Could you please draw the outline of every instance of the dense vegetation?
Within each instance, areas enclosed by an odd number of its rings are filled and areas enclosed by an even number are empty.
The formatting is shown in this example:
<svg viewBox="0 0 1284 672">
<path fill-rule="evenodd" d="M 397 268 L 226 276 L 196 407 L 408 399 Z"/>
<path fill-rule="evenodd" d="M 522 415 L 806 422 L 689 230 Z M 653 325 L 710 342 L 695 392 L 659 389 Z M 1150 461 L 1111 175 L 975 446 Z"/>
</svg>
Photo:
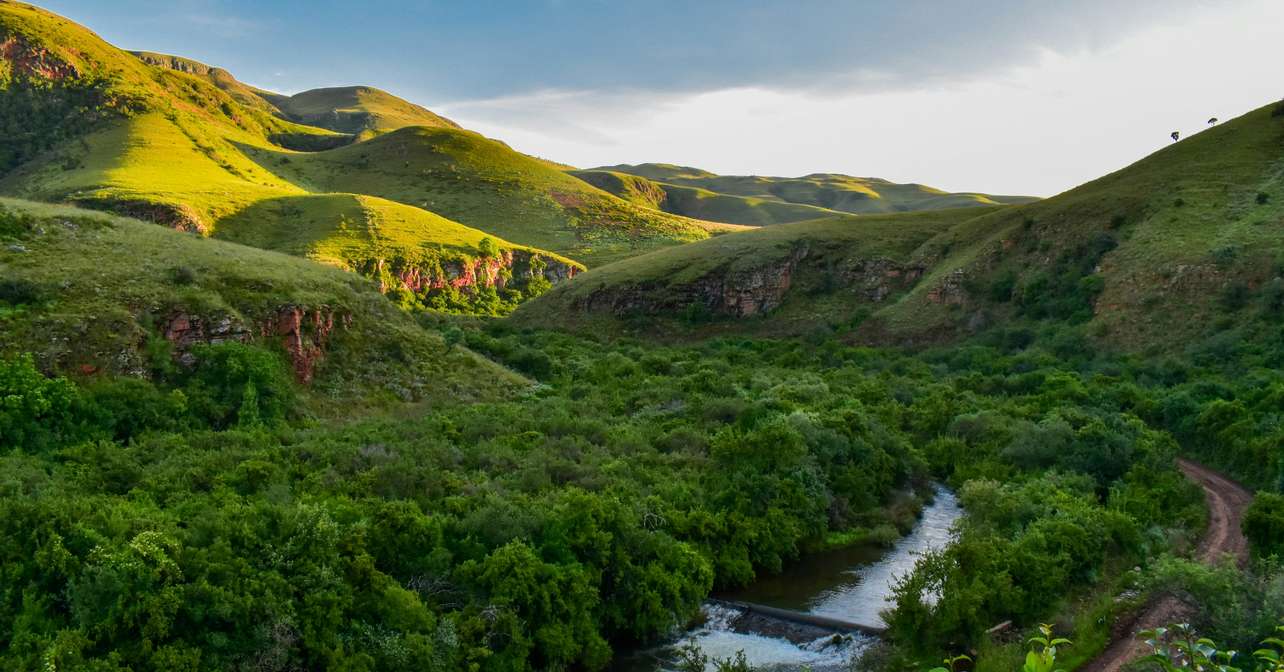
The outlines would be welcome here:
<svg viewBox="0 0 1284 672">
<path fill-rule="evenodd" d="M 485 352 L 541 382 L 536 389 L 505 401 L 444 406 L 411 420 L 372 419 L 342 425 L 291 418 L 290 388 L 272 354 L 236 344 L 202 351 L 196 365 L 146 381 L 109 379 L 81 387 L 41 376 L 21 357 L 5 364 L 2 427 L 11 450 L 1 459 L 5 589 L 0 595 L 0 637 L 6 666 L 24 668 L 50 661 L 109 669 L 285 669 L 291 666 L 399 670 L 412 660 L 431 669 L 597 668 L 610 659 L 612 646 L 651 639 L 686 621 L 712 587 L 739 585 L 835 538 L 850 541 L 896 522 L 882 507 L 896 492 L 937 476 L 958 485 L 970 514 L 959 544 L 928 560 L 905 586 L 891 624 L 901 640 L 932 647 L 971 640 L 1003 618 L 1031 625 L 1058 607 L 1055 599 L 1138 562 L 1150 577 L 1197 590 L 1220 584 L 1158 557 L 1180 548 L 1200 518 L 1199 494 L 1173 468 L 1173 405 L 1194 403 L 1195 433 L 1214 427 L 1217 407 L 1280 381 L 1278 372 L 1170 362 L 1059 360 L 1040 348 L 1006 351 L 978 346 L 912 355 L 828 344 L 725 340 L 698 346 L 609 345 L 565 335 L 441 325 L 447 342 Z M 1259 600 L 1216 612 L 1239 637 L 1255 637 L 1275 606 Z M 941 602 L 928 609 L 916 599 L 926 586 L 942 589 Z M 1223 588 L 1222 595 L 1267 595 L 1262 590 Z M 1194 396 L 1211 384 L 1222 394 Z"/>
</svg>

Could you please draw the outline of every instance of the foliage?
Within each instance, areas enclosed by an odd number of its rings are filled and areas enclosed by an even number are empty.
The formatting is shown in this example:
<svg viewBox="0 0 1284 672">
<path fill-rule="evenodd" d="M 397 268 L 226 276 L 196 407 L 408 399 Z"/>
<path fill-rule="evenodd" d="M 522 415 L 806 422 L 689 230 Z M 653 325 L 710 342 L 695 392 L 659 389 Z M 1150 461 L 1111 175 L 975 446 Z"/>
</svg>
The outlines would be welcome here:
<svg viewBox="0 0 1284 672">
<path fill-rule="evenodd" d="M 73 413 L 73 404 L 77 394 L 76 388 L 64 378 L 46 378 L 34 366 L 33 358 L 29 355 L 12 360 L 0 359 L 0 446 L 35 451 L 55 443 L 74 430 L 76 422 Z"/>
<path fill-rule="evenodd" d="M 1245 514 L 1243 522 L 1243 529 L 1255 553 L 1261 556 L 1274 556 L 1284 557 L 1284 494 L 1262 492 L 1257 495 Z"/>
</svg>

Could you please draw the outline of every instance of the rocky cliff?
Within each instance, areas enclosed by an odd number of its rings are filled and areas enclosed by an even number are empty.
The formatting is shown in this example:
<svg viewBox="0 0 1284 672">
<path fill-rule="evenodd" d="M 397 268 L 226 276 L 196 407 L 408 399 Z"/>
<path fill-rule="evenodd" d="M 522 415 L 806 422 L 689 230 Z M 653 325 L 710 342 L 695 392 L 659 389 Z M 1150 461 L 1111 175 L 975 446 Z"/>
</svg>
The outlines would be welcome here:
<svg viewBox="0 0 1284 672">
<path fill-rule="evenodd" d="M 172 345 L 174 359 L 188 368 L 196 363 L 195 346 L 234 342 L 247 343 L 256 338 L 269 339 L 279 337 L 281 345 L 289 358 L 297 381 L 303 384 L 312 383 L 316 367 L 324 358 L 327 346 L 336 327 L 346 329 L 352 325 L 353 319 L 351 313 L 344 313 L 327 306 L 305 306 L 289 304 L 283 305 L 261 318 L 254 324 L 248 324 L 241 318 L 227 314 L 201 315 L 179 311 L 168 318 L 161 329 L 162 336 Z"/>
</svg>

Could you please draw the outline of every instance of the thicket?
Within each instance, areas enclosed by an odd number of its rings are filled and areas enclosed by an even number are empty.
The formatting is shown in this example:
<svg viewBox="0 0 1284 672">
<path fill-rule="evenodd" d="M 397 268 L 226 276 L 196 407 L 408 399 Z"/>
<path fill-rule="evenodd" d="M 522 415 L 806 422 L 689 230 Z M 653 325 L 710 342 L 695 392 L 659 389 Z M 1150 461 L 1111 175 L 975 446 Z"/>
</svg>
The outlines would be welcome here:
<svg viewBox="0 0 1284 672">
<path fill-rule="evenodd" d="M 0 472 L 0 667 L 112 669 L 599 669 L 618 647 L 649 641 L 685 623 L 713 587 L 740 585 L 812 549 L 894 523 L 884 503 L 934 477 L 956 486 L 969 513 L 956 546 L 930 557 L 900 588 L 892 633 L 929 646 L 968 642 L 1003 619 L 1031 626 L 1055 607 L 1055 598 L 1098 580 L 1113 566 L 1152 565 L 1199 520 L 1200 495 L 1171 465 L 1181 439 L 1200 452 L 1198 437 L 1221 436 L 1230 403 L 1254 429 L 1269 426 L 1266 390 L 1282 383 L 1276 371 L 1223 362 L 1061 360 L 1045 350 L 969 346 L 915 355 L 841 345 L 732 340 L 689 346 L 606 344 L 565 335 L 450 326 L 444 334 L 539 381 L 531 391 L 508 401 L 437 407 L 416 418 L 312 423 L 300 419 L 280 354 L 232 344 L 200 352 L 195 369 L 166 371 L 158 353 L 158 381 L 106 380 L 82 387 L 36 373 L 29 359 L 8 360 L 3 371 Z M 1270 465 L 1281 459 L 1276 445 L 1262 447 Z"/>
</svg>

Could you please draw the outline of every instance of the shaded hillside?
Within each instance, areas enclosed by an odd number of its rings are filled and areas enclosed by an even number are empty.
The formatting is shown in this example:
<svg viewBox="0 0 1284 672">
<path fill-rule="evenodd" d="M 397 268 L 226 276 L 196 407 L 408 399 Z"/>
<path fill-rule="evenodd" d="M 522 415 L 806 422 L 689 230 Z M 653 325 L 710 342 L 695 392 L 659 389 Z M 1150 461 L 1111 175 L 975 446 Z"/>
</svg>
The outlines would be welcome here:
<svg viewBox="0 0 1284 672">
<path fill-rule="evenodd" d="M 1048 200 L 1020 206 L 943 211 L 926 219 L 920 214 L 786 225 L 653 254 L 592 272 L 522 311 L 518 318 L 533 323 L 558 324 L 574 319 L 612 320 L 645 314 L 668 315 L 683 330 L 681 311 L 695 311 L 696 323 L 713 322 L 719 331 L 831 329 L 867 342 L 932 343 L 993 329 L 1039 332 L 1042 325 L 1059 325 L 1120 348 L 1178 347 L 1189 340 L 1278 319 L 1284 305 L 1284 281 L 1280 280 L 1284 241 L 1284 118 L 1274 104 L 1179 142 L 1117 172 Z M 890 283 L 880 285 L 848 268 L 877 268 Z M 908 247 L 889 246 L 911 229 L 927 233 Z M 817 235 L 840 254 L 815 257 Z M 935 231 L 910 225 L 932 220 Z M 819 276 L 806 284 L 798 281 L 808 273 Z"/>
<path fill-rule="evenodd" d="M 394 388 L 403 399 L 499 396 L 524 385 L 520 378 L 462 348 L 448 349 L 438 334 L 425 331 L 383 297 L 369 281 L 303 259 L 185 234 L 140 221 L 67 207 L 0 199 L 0 290 L 0 356 L 32 351 L 42 369 L 79 377 L 106 374 L 146 375 L 172 357 L 175 363 L 189 362 L 198 345 L 232 341 L 261 344 L 281 351 L 299 379 L 332 396 L 390 396 Z"/>
<path fill-rule="evenodd" d="M 928 267 L 914 255 L 924 243 L 959 223 L 1000 208 L 994 206 L 907 214 L 856 216 L 849 215 L 761 228 L 640 256 L 593 270 L 518 310 L 512 319 L 524 325 L 561 326 L 571 325 L 678 334 L 758 333 L 768 335 L 807 333 L 819 328 L 848 329 L 868 315 L 872 309 L 895 301 L 918 282 Z"/>
<path fill-rule="evenodd" d="M 796 178 L 757 176 L 722 176 L 697 168 L 652 163 L 648 164 L 607 166 L 589 172 L 607 171 L 637 176 L 659 183 L 661 188 L 684 187 L 701 191 L 675 196 L 670 192 L 673 212 L 697 216 L 685 210 L 703 211 L 708 218 L 720 221 L 743 220 L 736 223 L 751 223 L 756 218 L 762 223 L 777 223 L 815 218 L 820 215 L 800 209 L 788 210 L 763 206 L 769 203 L 809 206 L 836 212 L 857 214 L 888 213 L 1001 204 L 1027 203 L 1038 199 L 1018 196 L 1000 196 L 976 193 L 952 193 L 919 184 L 900 184 L 881 179 L 819 173 Z M 740 197 L 752 200 L 738 203 L 726 197 Z M 754 209 L 764 209 L 768 212 L 754 213 Z M 724 197 L 720 201 L 713 198 L 714 194 Z"/>
</svg>

